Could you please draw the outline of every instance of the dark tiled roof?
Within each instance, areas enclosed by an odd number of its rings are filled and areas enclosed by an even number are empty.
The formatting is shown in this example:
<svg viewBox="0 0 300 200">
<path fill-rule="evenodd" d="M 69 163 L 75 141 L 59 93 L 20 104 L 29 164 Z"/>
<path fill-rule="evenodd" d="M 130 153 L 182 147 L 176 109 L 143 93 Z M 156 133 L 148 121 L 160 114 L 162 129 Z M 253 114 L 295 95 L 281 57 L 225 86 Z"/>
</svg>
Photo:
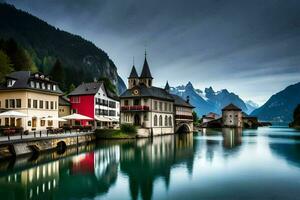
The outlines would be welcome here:
<svg viewBox="0 0 300 200">
<path fill-rule="evenodd" d="M 146 57 L 145 58 L 144 63 L 140 78 L 149 78 L 153 79 L 153 78 L 150 71 L 148 63 Z"/>
<path fill-rule="evenodd" d="M 120 98 L 136 97 L 132 94 L 133 90 L 138 89 L 140 93 L 139 93 L 138 97 L 152 97 L 166 100 L 173 101 L 174 101 L 173 97 L 165 90 L 161 88 L 155 87 L 148 87 L 142 84 L 143 85 L 139 85 L 131 89 L 126 90 L 123 94 L 121 94 Z"/>
<path fill-rule="evenodd" d="M 222 111 L 232 111 L 230 110 L 237 111 L 242 111 L 240 108 L 231 103 L 231 104 L 228 105 L 223 108 Z"/>
<path fill-rule="evenodd" d="M 71 92 L 68 96 L 86 95 L 94 95 L 98 92 L 100 88 L 105 83 L 101 82 L 92 82 L 88 83 L 83 83 L 77 87 L 74 91 Z M 107 96 L 113 99 L 118 101 L 119 100 L 118 96 L 109 91 L 104 87 L 106 92 Z"/>
<path fill-rule="evenodd" d="M 171 94 L 174 100 L 175 107 L 176 106 L 181 106 L 185 107 L 194 108 L 194 106 L 192 106 L 192 105 L 188 103 L 183 99 L 179 96 L 174 94 Z"/>
<path fill-rule="evenodd" d="M 138 76 L 135 66 L 133 65 L 129 78 L 138 78 Z"/>
<path fill-rule="evenodd" d="M 60 96 L 59 99 L 59 106 L 70 106 L 70 101 L 67 97 L 63 96 Z"/>
<path fill-rule="evenodd" d="M 33 73 L 29 71 L 15 71 L 17 72 L 12 72 L 12 73 L 6 76 L 6 80 L 9 79 L 14 79 L 16 82 L 11 87 L 7 87 L 7 85 L 6 81 L 0 85 L 0 90 L 4 90 L 21 89 L 27 89 L 39 91 L 43 92 L 59 94 L 63 94 L 62 92 L 55 81 L 50 80 L 49 77 L 46 76 L 40 73 Z M 56 86 L 56 91 L 50 90 L 39 88 L 33 88 L 30 86 L 30 82 L 31 80 L 41 82 L 55 84 Z M 35 78 L 35 74 L 37 74 L 40 76 L 36 77 Z M 43 78 L 40 77 L 43 76 Z"/>
<path fill-rule="evenodd" d="M 89 83 L 83 83 L 80 85 L 73 91 L 69 94 L 69 96 L 84 95 L 95 95 L 99 90 L 103 83 L 104 82 L 91 82 Z"/>
</svg>

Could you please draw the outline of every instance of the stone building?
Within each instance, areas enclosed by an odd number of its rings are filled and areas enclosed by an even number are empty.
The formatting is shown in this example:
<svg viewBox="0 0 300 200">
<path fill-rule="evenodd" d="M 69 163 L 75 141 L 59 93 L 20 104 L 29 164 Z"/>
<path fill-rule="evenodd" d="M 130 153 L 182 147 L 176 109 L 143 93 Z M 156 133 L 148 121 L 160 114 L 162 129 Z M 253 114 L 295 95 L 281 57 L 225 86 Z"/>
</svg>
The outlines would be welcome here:
<svg viewBox="0 0 300 200">
<path fill-rule="evenodd" d="M 182 99 L 169 93 L 168 84 L 165 89 L 153 86 L 153 80 L 147 60 L 146 54 L 141 74 L 142 75 L 138 76 L 135 66 L 133 66 L 128 80 L 128 89 L 120 96 L 121 110 L 121 114 L 120 119 L 121 123 L 128 123 L 139 127 L 138 130 L 138 136 L 147 137 L 156 135 L 171 134 L 180 128 L 176 125 L 183 126 L 191 132 L 193 127 L 191 122 L 192 118 L 192 111 L 193 107 Z"/>
<path fill-rule="evenodd" d="M 222 109 L 222 119 L 223 127 L 243 127 L 243 117 L 242 110 L 238 107 L 231 103 Z"/>
</svg>

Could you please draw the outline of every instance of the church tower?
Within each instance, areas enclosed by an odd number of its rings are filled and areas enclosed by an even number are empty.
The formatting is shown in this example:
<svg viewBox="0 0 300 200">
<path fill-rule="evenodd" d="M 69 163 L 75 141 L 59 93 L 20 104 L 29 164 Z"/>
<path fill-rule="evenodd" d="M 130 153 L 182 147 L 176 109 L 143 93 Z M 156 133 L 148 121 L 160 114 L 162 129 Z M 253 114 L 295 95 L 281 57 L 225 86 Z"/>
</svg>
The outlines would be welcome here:
<svg viewBox="0 0 300 200">
<path fill-rule="evenodd" d="M 141 83 L 147 86 L 147 87 L 151 87 L 152 86 L 152 82 L 153 78 L 150 71 L 146 56 L 147 56 L 146 51 L 145 54 L 145 58 L 143 68 L 141 74 L 139 78 L 140 83 Z"/>
<path fill-rule="evenodd" d="M 169 93 L 170 93 L 170 87 L 168 81 L 167 81 L 164 89 Z"/>
<path fill-rule="evenodd" d="M 139 84 L 139 78 L 135 67 L 133 64 L 132 69 L 130 75 L 128 78 L 128 89 L 130 89 Z"/>
</svg>

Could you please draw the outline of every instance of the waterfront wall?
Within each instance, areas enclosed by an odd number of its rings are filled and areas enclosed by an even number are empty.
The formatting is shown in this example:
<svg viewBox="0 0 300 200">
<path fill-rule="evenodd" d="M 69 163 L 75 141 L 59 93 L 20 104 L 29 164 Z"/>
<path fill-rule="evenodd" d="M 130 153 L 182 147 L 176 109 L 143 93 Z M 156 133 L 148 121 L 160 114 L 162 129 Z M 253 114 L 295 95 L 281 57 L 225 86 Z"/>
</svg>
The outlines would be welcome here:
<svg viewBox="0 0 300 200">
<path fill-rule="evenodd" d="M 27 140 L 10 143 L 1 145 L 0 150 L 0 159 L 12 156 L 20 156 L 28 154 L 32 154 L 35 152 L 40 152 L 54 149 L 59 148 L 66 148 L 66 147 L 80 144 L 90 142 L 94 140 L 95 140 L 95 136 L 92 132 L 91 134 L 79 135 L 70 136 L 66 137 L 54 138 L 43 138 Z"/>
</svg>

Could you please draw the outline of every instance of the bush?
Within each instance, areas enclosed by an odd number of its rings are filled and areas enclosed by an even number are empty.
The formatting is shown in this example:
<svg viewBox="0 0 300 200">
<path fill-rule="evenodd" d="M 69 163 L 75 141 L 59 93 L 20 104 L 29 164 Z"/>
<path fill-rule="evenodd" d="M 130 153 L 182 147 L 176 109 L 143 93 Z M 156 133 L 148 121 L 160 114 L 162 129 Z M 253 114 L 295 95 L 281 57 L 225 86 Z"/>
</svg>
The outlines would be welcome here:
<svg viewBox="0 0 300 200">
<path fill-rule="evenodd" d="M 121 124 L 121 128 L 120 126 L 122 132 L 128 134 L 135 134 L 137 133 L 137 129 L 136 126 L 135 126 L 131 124 Z"/>
</svg>

